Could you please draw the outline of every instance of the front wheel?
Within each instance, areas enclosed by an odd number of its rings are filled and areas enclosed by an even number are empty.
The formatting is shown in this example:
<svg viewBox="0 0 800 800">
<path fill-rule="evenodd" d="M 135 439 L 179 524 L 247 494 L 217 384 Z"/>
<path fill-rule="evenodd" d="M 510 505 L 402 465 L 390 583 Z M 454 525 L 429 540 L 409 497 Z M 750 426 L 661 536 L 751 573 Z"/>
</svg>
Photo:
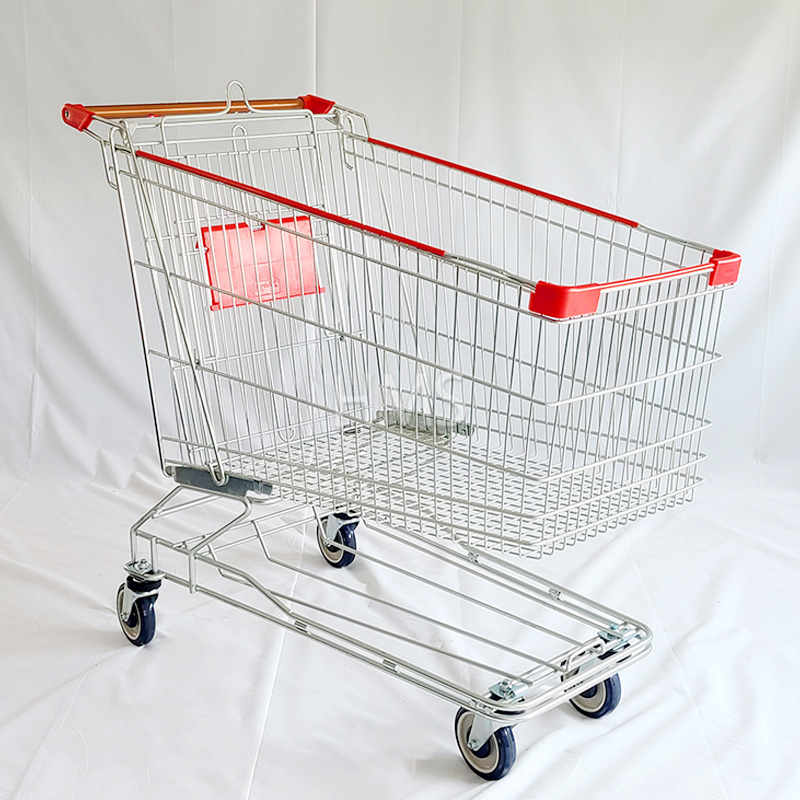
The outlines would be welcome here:
<svg viewBox="0 0 800 800">
<path fill-rule="evenodd" d="M 134 602 L 127 620 L 123 620 L 123 599 L 125 584 L 121 584 L 118 590 L 116 605 L 118 618 L 123 632 L 128 640 L 135 646 L 142 646 L 148 644 L 155 637 L 156 621 L 154 606 L 157 595 L 153 595 L 137 598 Z"/>
<path fill-rule="evenodd" d="M 615 674 L 580 694 L 570 699 L 572 706 L 580 713 L 591 718 L 599 718 L 613 711 L 618 706 L 621 699 L 621 684 L 619 676 Z"/>
<path fill-rule="evenodd" d="M 472 771 L 485 780 L 499 780 L 507 774 L 515 762 L 516 756 L 516 745 L 512 729 L 508 727 L 503 727 L 493 732 L 487 741 L 475 750 L 469 746 L 470 735 L 476 714 L 461 707 L 456 715 L 455 722 L 455 733 L 458 746 L 462 756 Z"/>
<path fill-rule="evenodd" d="M 327 518 L 323 518 L 322 526 L 318 526 L 317 537 L 319 548 L 326 561 L 333 567 L 342 568 L 350 565 L 355 560 L 356 540 L 355 531 L 358 524 L 358 519 L 341 524 L 332 540 L 325 537 L 325 529 L 327 525 Z M 342 518 L 350 520 L 350 516 L 342 515 Z M 342 545 L 350 550 L 345 550 Z"/>
</svg>

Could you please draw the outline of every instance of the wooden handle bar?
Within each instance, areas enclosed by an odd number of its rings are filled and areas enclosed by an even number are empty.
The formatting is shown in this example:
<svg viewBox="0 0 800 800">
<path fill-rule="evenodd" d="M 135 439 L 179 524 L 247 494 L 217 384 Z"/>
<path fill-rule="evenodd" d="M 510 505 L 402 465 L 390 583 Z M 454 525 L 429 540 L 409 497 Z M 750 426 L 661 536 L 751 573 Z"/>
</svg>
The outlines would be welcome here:
<svg viewBox="0 0 800 800">
<path fill-rule="evenodd" d="M 87 111 L 95 116 L 108 119 L 138 118 L 152 116 L 158 117 L 176 115 L 202 114 L 217 113 L 224 111 L 227 105 L 226 101 L 208 101 L 189 103 L 162 103 L 150 104 L 89 106 L 85 107 Z M 250 107 L 259 110 L 301 109 L 305 107 L 301 98 L 290 99 L 259 100 L 250 102 Z M 249 110 L 243 100 L 231 101 L 230 112 L 244 112 Z"/>
<path fill-rule="evenodd" d="M 128 119 L 198 114 L 210 114 L 224 112 L 228 106 L 227 101 L 207 101 L 202 102 L 167 103 L 120 105 L 84 106 L 80 104 L 66 104 L 61 112 L 65 123 L 83 131 L 95 117 L 106 119 Z M 333 108 L 334 102 L 312 95 L 307 95 L 296 98 L 252 100 L 248 104 L 241 100 L 230 102 L 229 113 L 247 112 L 251 108 L 257 110 L 297 110 L 304 109 L 316 114 L 327 114 Z"/>
</svg>

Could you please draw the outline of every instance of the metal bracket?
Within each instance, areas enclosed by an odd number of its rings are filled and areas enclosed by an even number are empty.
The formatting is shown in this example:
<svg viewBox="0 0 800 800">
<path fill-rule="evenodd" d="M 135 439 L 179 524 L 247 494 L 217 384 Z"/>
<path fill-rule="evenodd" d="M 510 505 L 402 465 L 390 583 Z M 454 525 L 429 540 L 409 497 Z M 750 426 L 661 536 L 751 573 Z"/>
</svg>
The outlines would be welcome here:
<svg viewBox="0 0 800 800">
<path fill-rule="evenodd" d="M 169 466 L 167 471 L 175 481 L 184 486 L 219 495 L 226 495 L 240 498 L 244 498 L 248 493 L 256 494 L 263 498 L 270 495 L 273 487 L 269 482 L 244 478 L 235 475 L 227 474 L 225 483 L 221 485 L 217 484 L 208 470 L 194 467 L 178 466 Z"/>
<path fill-rule="evenodd" d="M 512 702 L 521 698 L 530 687 L 527 683 L 520 681 L 516 681 L 506 678 L 492 686 L 489 690 L 490 695 L 505 701 Z"/>
<path fill-rule="evenodd" d="M 633 639 L 637 637 L 640 633 L 639 629 L 635 626 L 628 623 L 621 625 L 611 624 L 608 631 L 604 630 L 598 631 L 598 637 L 607 644 L 612 644 L 606 654 L 619 651 L 630 644 Z"/>
<path fill-rule="evenodd" d="M 467 744 L 471 751 L 477 751 L 490 739 L 494 732 L 504 726 L 489 718 L 476 714 L 475 713 Z"/>
<path fill-rule="evenodd" d="M 494 732 L 503 727 L 508 727 L 508 723 L 475 713 L 474 720 L 469 735 L 468 746 L 472 751 L 477 751 L 487 742 Z M 493 685 L 488 691 L 487 695 L 493 698 L 512 703 L 522 698 L 530 687 L 527 683 L 506 678 Z"/>
<path fill-rule="evenodd" d="M 143 583 L 159 581 L 164 577 L 164 573 L 158 570 L 154 570 L 150 561 L 144 557 L 140 559 L 126 563 L 124 568 L 134 580 Z"/>
<path fill-rule="evenodd" d="M 161 581 L 164 576 L 163 572 L 154 570 L 147 559 L 143 558 L 136 561 L 128 562 L 125 566 L 125 570 L 133 580 L 126 580 L 123 586 L 122 604 L 118 614 L 124 623 L 129 619 L 135 601 L 140 598 L 157 595 L 161 587 Z M 141 585 L 141 589 L 132 588 L 130 583 Z"/>
<path fill-rule="evenodd" d="M 335 541 L 336 536 L 340 528 L 353 522 L 357 522 L 360 518 L 345 512 L 336 512 L 328 515 L 325 521 L 324 532 L 324 536 L 326 540 L 331 542 Z"/>
</svg>

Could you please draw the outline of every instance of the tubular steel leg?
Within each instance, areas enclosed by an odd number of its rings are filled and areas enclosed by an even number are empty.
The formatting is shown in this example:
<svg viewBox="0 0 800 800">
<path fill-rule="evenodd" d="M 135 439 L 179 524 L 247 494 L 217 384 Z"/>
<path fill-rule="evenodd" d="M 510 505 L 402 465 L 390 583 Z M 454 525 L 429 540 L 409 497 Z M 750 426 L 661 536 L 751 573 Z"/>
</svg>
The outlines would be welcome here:
<svg viewBox="0 0 800 800">
<path fill-rule="evenodd" d="M 240 523 L 250 515 L 252 509 L 250 501 L 245 497 L 232 497 L 224 495 L 219 496 L 241 503 L 244 507 L 243 511 L 227 523 L 214 531 L 205 536 L 195 545 L 187 550 L 189 574 L 189 586 L 190 592 L 194 593 L 197 587 L 196 578 L 196 556 L 198 552 L 207 547 L 226 532 Z"/>
<path fill-rule="evenodd" d="M 142 561 L 139 555 L 137 544 L 139 539 L 145 539 L 149 542 L 151 571 L 158 572 L 156 549 L 154 538 L 141 532 L 142 527 L 148 522 L 164 514 L 192 507 L 209 500 L 221 499 L 239 503 L 243 506 L 243 510 L 222 526 L 202 536 L 198 542 L 186 550 L 188 566 L 190 592 L 195 592 L 197 587 L 196 576 L 196 555 L 232 528 L 240 524 L 250 515 L 252 507 L 248 497 L 209 492 L 197 488 L 178 485 L 170 491 L 132 526 L 130 532 L 131 556 L 131 565 Z M 185 489 L 205 496 L 195 501 L 191 501 L 173 509 L 167 508 L 168 504 Z"/>
<path fill-rule="evenodd" d="M 137 541 L 141 527 L 150 520 L 158 516 L 161 511 L 184 487 L 177 485 L 130 527 L 130 541 L 131 563 L 135 563 L 139 561 L 140 557 L 138 552 Z M 156 554 L 151 540 L 150 545 L 150 560 L 153 569 L 157 569 Z"/>
</svg>

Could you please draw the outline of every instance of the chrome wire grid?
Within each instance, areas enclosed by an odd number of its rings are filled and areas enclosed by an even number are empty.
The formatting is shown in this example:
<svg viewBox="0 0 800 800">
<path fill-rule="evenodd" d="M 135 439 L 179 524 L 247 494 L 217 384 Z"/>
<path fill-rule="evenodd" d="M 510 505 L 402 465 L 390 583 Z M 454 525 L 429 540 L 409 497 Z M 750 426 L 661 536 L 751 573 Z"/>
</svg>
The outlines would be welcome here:
<svg viewBox="0 0 800 800">
<path fill-rule="evenodd" d="M 288 148 L 186 157 L 180 161 L 140 154 L 122 173 L 142 182 L 131 181 L 144 235 L 144 251 L 133 258 L 142 316 L 151 333 L 147 344 L 163 465 L 197 467 L 271 482 L 286 498 L 360 510 L 390 524 L 530 557 L 550 553 L 648 512 L 690 498 L 697 482 L 710 369 L 719 358 L 714 349 L 722 290 L 709 285 L 707 271 L 604 293 L 595 315 L 558 322 L 534 315 L 525 308 L 535 282 L 468 258 L 443 254 L 366 227 L 374 205 L 385 215 L 394 207 L 430 207 L 429 185 L 442 204 L 442 181 L 414 180 L 392 192 L 392 178 L 369 173 L 377 159 L 357 158 L 347 149 L 351 141 L 374 152 L 377 146 L 351 135 L 317 136 L 317 156 L 333 161 L 331 146 L 340 144 L 339 171 L 343 179 L 325 191 L 299 191 L 337 173 L 332 167 L 318 175 L 300 160 L 290 172 L 264 167 L 297 151 Z M 623 223 L 599 218 L 593 228 L 606 231 L 593 248 L 568 247 L 566 218 L 575 208 L 549 212 L 550 227 L 561 234 L 556 254 L 557 277 L 564 278 L 569 254 L 574 257 L 573 276 L 595 263 L 604 278 L 623 254 L 637 268 L 673 269 L 679 251 L 684 264 L 711 252 L 652 233 L 627 232 L 624 247 L 618 229 Z M 238 178 L 273 178 L 301 194 L 300 200 L 241 184 Z M 340 210 L 347 197 L 350 221 L 300 201 L 318 201 L 323 194 Z M 448 193 L 462 211 L 468 201 L 452 179 Z M 583 220 L 590 212 L 577 210 L 578 245 L 588 236 Z M 543 247 L 553 249 L 557 235 L 547 230 Z M 408 235 L 432 232 L 396 223 Z M 369 177 L 380 201 L 369 202 Z M 485 255 L 479 236 L 473 255 Z M 487 221 L 487 241 L 498 234 Z M 659 240 L 660 259 L 649 253 Z M 514 210 L 506 200 L 503 220 Z"/>
</svg>

